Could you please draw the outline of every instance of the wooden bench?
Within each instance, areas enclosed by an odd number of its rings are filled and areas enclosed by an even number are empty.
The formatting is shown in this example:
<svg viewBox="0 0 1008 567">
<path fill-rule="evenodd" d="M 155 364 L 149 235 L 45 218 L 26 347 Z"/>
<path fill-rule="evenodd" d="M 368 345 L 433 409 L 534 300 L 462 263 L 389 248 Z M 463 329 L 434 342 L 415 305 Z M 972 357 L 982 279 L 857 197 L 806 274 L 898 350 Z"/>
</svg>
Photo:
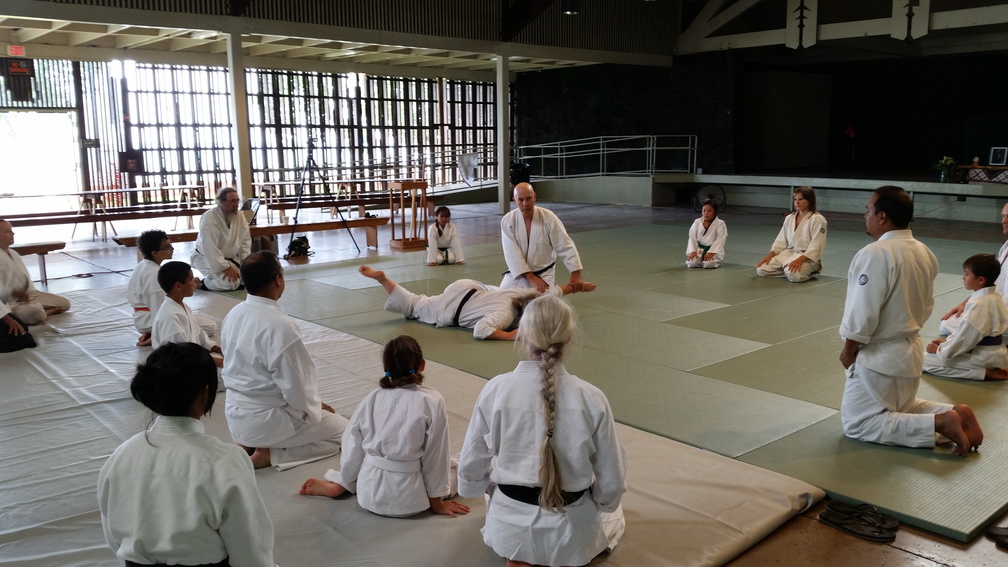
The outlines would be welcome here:
<svg viewBox="0 0 1008 567">
<path fill-rule="evenodd" d="M 348 228 L 364 228 L 366 232 L 366 242 L 368 247 L 377 248 L 378 244 L 377 233 L 377 227 L 388 224 L 389 217 L 370 217 L 355 219 L 347 219 L 345 223 L 339 220 L 305 223 L 298 223 L 296 232 L 309 232 Z M 276 236 L 292 232 L 294 225 L 278 224 L 280 225 L 253 225 L 249 227 L 251 238 L 267 236 L 273 240 L 275 249 Z M 198 231 L 167 233 L 170 242 L 193 242 L 197 239 Z M 118 244 L 127 247 L 136 247 L 138 236 L 117 236 L 112 239 Z M 138 250 L 138 261 L 143 257 Z"/>
<path fill-rule="evenodd" d="M 102 240 L 106 242 L 107 238 L 105 223 L 111 223 L 115 221 L 142 219 L 160 217 L 170 217 L 187 216 L 188 226 L 192 228 L 192 218 L 200 215 L 207 210 L 207 207 L 178 209 L 174 204 L 112 208 L 106 209 L 105 213 L 91 214 L 82 214 L 66 211 L 8 215 L 4 218 L 15 227 L 86 223 L 102 223 Z"/>
<path fill-rule="evenodd" d="M 398 203 L 390 200 L 390 193 L 372 193 L 350 198 L 330 194 L 324 195 L 302 196 L 301 208 L 321 207 L 329 208 L 331 216 L 336 217 L 336 207 L 357 207 L 359 217 L 364 217 L 366 209 L 369 206 L 385 208 L 391 206 L 393 214 L 398 207 Z M 277 209 L 280 213 L 280 221 L 285 222 L 287 210 L 294 209 L 297 205 L 296 197 L 281 197 L 265 203 L 268 211 Z M 433 216 L 436 203 L 441 197 L 428 195 L 427 200 L 428 215 Z"/>
<path fill-rule="evenodd" d="M 47 274 L 46 270 L 45 257 L 49 252 L 64 249 L 66 242 L 56 241 L 45 242 L 26 244 L 15 244 L 10 247 L 22 256 L 32 254 L 37 255 L 39 269 L 40 281 L 43 285 L 47 284 Z"/>
</svg>

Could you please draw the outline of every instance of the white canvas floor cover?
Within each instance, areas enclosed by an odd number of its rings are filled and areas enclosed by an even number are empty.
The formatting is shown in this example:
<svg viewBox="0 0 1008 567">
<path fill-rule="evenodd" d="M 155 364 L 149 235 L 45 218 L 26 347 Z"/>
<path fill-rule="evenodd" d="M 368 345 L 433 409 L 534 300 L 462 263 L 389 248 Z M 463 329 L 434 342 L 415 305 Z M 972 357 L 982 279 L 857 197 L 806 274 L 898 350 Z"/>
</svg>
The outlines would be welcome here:
<svg viewBox="0 0 1008 567">
<path fill-rule="evenodd" d="M 151 350 L 134 346 L 136 335 L 121 288 L 69 293 L 74 309 L 31 331 L 40 345 L 35 349 L 0 355 L 0 563 L 5 566 L 54 566 L 115 565 L 115 559 L 103 540 L 95 488 L 99 469 L 117 445 L 145 427 L 151 414 L 129 396 L 128 383 L 136 366 Z M 630 459 L 629 490 L 623 501 L 627 522 L 626 535 L 614 552 L 595 559 L 591 566 L 722 565 L 824 496 L 822 491 L 803 482 L 621 425 L 619 431 Z M 481 500 L 466 500 L 473 512 L 457 519 L 425 513 L 409 519 L 385 519 L 362 510 L 353 498 L 337 500 L 296 495 L 304 479 L 340 466 L 338 457 L 280 472 L 268 468 L 257 472 L 258 483 L 276 529 L 275 562 L 281 567 L 418 565 L 499 566 L 505 563 L 483 544 L 480 532 L 486 507 Z M 318 365 L 323 398 L 346 417 L 381 376 L 380 345 L 303 321 L 304 338 Z M 426 382 L 441 392 L 448 403 L 453 450 L 458 453 L 473 404 L 485 380 L 440 364 L 428 363 Z M 220 320 L 234 304 L 233 298 L 200 292 L 188 301 L 194 309 Z M 219 398 L 212 416 L 204 419 L 208 432 L 230 441 Z"/>
</svg>

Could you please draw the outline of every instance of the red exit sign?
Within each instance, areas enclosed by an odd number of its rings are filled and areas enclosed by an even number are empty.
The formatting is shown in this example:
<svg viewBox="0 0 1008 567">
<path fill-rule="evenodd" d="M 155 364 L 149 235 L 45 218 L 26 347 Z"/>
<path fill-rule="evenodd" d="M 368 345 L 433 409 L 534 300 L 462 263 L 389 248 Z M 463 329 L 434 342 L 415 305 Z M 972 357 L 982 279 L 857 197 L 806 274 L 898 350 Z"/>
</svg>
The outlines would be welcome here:
<svg viewBox="0 0 1008 567">
<path fill-rule="evenodd" d="M 25 47 L 18 45 L 7 45 L 7 55 L 13 57 L 25 57 Z"/>
</svg>

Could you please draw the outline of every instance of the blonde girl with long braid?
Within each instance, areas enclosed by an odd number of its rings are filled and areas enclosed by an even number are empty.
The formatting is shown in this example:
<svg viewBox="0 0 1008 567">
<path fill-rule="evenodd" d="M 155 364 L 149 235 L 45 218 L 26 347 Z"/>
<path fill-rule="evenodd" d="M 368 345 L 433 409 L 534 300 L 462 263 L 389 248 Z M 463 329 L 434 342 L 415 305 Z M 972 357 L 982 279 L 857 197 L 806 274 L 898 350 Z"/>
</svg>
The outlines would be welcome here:
<svg viewBox="0 0 1008 567">
<path fill-rule="evenodd" d="M 568 373 L 562 359 L 577 327 L 573 309 L 560 297 L 545 295 L 532 300 L 525 308 L 517 335 L 528 357 L 512 372 L 495 377 L 485 387 L 477 400 L 461 453 L 459 469 L 459 494 L 468 498 L 490 493 L 483 534 L 484 542 L 507 561 L 508 566 L 536 565 L 571 566 L 587 564 L 598 554 L 616 544 L 610 537 L 621 535 L 623 523 L 620 500 L 626 489 L 626 460 L 607 399 L 598 388 Z M 615 535 L 602 524 L 619 525 Z"/>
</svg>

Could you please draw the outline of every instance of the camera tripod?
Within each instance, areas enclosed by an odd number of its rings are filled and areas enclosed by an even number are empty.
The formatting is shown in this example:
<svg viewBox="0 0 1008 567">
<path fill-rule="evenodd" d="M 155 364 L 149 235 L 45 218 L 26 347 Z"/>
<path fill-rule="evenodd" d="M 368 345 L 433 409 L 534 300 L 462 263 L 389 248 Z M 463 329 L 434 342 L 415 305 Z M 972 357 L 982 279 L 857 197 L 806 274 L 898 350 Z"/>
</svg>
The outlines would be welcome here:
<svg viewBox="0 0 1008 567">
<path fill-rule="evenodd" d="M 298 215 L 301 208 L 303 193 L 306 182 L 312 170 L 318 173 L 320 178 L 324 179 L 319 168 L 312 157 L 315 146 L 315 138 L 309 138 L 308 143 L 308 151 L 307 158 L 301 172 L 300 185 L 299 183 L 293 217 L 293 225 L 288 246 L 288 254 L 291 252 L 298 223 Z M 359 254 L 361 251 L 339 206 L 335 207 L 340 219 L 349 235 Z"/>
</svg>

